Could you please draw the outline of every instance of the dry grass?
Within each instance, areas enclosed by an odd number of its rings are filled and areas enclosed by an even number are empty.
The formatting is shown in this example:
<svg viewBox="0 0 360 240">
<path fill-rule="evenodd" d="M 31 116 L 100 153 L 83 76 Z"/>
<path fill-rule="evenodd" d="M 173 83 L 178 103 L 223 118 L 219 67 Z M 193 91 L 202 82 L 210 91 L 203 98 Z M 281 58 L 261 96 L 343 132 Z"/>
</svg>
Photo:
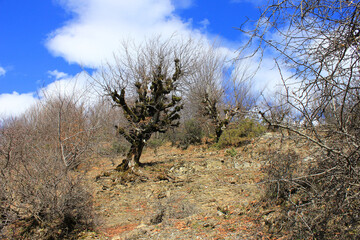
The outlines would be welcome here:
<svg viewBox="0 0 360 240">
<path fill-rule="evenodd" d="M 262 200 L 263 192 L 258 183 L 261 177 L 259 158 L 253 158 L 251 146 L 236 148 L 236 152 L 243 153 L 233 157 L 227 155 L 225 150 L 219 150 L 205 146 L 190 146 L 186 151 L 171 147 L 168 143 L 164 145 L 155 152 L 151 149 L 147 149 L 142 158 L 145 166 L 131 173 L 120 173 L 113 171 L 113 165 L 109 159 L 104 158 L 99 161 L 100 168 L 96 167 L 87 172 L 88 183 L 92 186 L 95 204 L 95 211 L 100 218 L 102 223 L 97 230 L 105 239 L 191 239 L 195 238 L 204 239 L 271 239 L 271 236 L 264 233 L 260 215 L 264 212 Z M 94 239 L 89 232 L 84 239 Z"/>
</svg>

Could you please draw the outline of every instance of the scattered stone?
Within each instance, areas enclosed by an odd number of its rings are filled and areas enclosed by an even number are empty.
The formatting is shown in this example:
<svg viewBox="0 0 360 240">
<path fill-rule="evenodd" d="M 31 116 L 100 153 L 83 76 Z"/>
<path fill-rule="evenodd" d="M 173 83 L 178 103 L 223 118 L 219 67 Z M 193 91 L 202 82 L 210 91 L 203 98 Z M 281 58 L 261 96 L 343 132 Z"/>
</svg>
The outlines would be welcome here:
<svg viewBox="0 0 360 240">
<path fill-rule="evenodd" d="M 215 225 L 211 223 L 204 223 L 203 227 L 206 228 L 215 228 Z"/>
<path fill-rule="evenodd" d="M 111 176 L 99 178 L 96 184 L 94 180 L 97 175 L 101 175 L 114 167 L 110 163 L 92 171 L 91 182 L 94 187 L 95 211 L 101 218 L 96 226 L 100 226 L 99 235 L 103 234 L 108 239 L 170 239 L 193 239 L 199 236 L 203 239 L 250 239 L 259 229 L 240 230 L 242 226 L 248 226 L 248 220 L 242 221 L 252 214 L 254 207 L 248 205 L 251 201 L 258 200 L 262 190 L 254 185 L 249 180 L 259 175 L 258 164 L 263 158 L 249 158 L 250 154 L 257 156 L 254 149 L 248 149 L 248 153 L 243 154 L 242 149 L 238 150 L 239 154 L 236 158 L 225 158 L 223 150 L 208 152 L 194 152 L 190 149 L 179 154 L 180 150 L 172 149 L 168 146 L 163 149 L 159 148 L 159 154 L 155 160 L 153 153 L 146 153 L 141 157 L 146 167 L 140 168 L 142 172 L 128 173 L 111 172 Z M 126 228 L 122 227 L 114 228 L 113 232 L 104 232 L 102 226 L 125 226 L 133 226 Z M 260 218 L 260 225 L 266 219 Z M 243 235 L 248 230 L 250 235 Z M 265 218 L 274 214 L 270 212 Z M 258 144 L 258 148 L 265 144 Z M 224 235 L 220 236 L 220 230 Z M 268 218 L 266 221 L 271 222 Z"/>
<path fill-rule="evenodd" d="M 162 222 L 165 214 L 165 210 L 163 209 L 161 209 L 157 211 L 154 216 L 150 219 L 150 223 L 154 225 L 158 224 Z"/>
<path fill-rule="evenodd" d="M 159 199 L 165 198 L 166 197 L 166 193 L 164 192 L 160 192 L 157 197 Z"/>
</svg>

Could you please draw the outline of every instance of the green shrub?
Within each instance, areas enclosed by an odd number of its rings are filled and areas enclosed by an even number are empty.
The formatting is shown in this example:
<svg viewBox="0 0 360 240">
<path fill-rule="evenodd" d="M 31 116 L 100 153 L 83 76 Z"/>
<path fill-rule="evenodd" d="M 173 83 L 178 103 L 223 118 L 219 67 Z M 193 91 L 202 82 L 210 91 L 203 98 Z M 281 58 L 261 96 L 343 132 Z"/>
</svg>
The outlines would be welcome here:
<svg viewBox="0 0 360 240">
<path fill-rule="evenodd" d="M 129 144 L 123 141 L 113 141 L 112 144 L 110 151 L 112 153 L 116 155 L 124 155 L 128 152 L 129 148 Z"/>
<path fill-rule="evenodd" d="M 168 131 L 165 134 L 165 138 L 166 140 L 171 142 L 171 146 L 176 146 L 177 144 L 180 140 L 180 135 L 182 132 L 177 129 L 172 129 Z"/>
<path fill-rule="evenodd" d="M 195 119 L 189 119 L 179 128 L 175 130 L 171 131 L 169 131 L 166 135 L 168 140 L 171 141 L 172 145 L 175 146 L 185 149 L 191 145 L 201 144 L 203 136 L 204 136 L 203 130 L 199 121 Z"/>
<path fill-rule="evenodd" d="M 148 148 L 153 149 L 155 154 L 157 154 L 158 149 L 166 142 L 166 138 L 164 134 L 160 134 L 158 133 L 154 135 L 147 141 L 146 146 Z"/>
<path fill-rule="evenodd" d="M 226 153 L 225 151 L 226 156 L 235 157 L 237 154 L 237 150 L 236 152 L 235 148 L 231 147 L 233 148 L 226 150 Z"/>
<path fill-rule="evenodd" d="M 184 143 L 189 145 L 192 144 L 200 144 L 202 140 L 203 134 L 203 130 L 202 130 L 200 122 L 194 119 L 189 119 L 191 120 L 187 120 L 184 125 L 185 130 L 185 134 L 183 139 L 182 140 Z"/>
<path fill-rule="evenodd" d="M 165 141 L 165 139 L 161 138 L 152 138 L 148 140 L 147 143 L 147 147 L 152 149 L 156 149 L 163 145 Z"/>
<path fill-rule="evenodd" d="M 240 146 L 249 141 L 253 138 L 258 136 L 265 132 L 266 128 L 264 126 L 257 122 L 251 119 L 245 119 L 239 122 L 231 123 L 221 136 L 217 145 L 220 148 L 232 146 Z"/>
</svg>

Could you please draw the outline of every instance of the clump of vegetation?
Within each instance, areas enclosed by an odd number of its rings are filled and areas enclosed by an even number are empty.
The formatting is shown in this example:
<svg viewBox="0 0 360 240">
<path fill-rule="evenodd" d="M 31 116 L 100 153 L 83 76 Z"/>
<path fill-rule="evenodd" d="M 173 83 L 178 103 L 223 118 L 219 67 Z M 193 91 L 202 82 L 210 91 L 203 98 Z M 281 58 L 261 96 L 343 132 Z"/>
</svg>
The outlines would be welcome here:
<svg viewBox="0 0 360 240">
<path fill-rule="evenodd" d="M 225 154 L 228 156 L 233 157 L 235 157 L 238 153 L 234 147 L 233 147 L 230 149 L 226 150 Z"/>
<path fill-rule="evenodd" d="M 183 135 L 183 131 L 181 127 L 178 128 L 169 130 L 165 135 L 165 139 L 171 142 L 171 146 L 179 146 L 178 144 L 181 140 Z"/>
<path fill-rule="evenodd" d="M 262 125 L 254 120 L 250 119 L 244 119 L 244 120 L 230 124 L 229 128 L 225 130 L 223 134 L 221 136 L 218 143 L 217 144 L 218 147 L 222 148 L 232 146 L 240 146 L 245 143 L 249 142 L 251 139 L 260 135 L 265 132 L 266 128 Z"/>
<path fill-rule="evenodd" d="M 117 141 L 113 141 L 111 147 L 110 152 L 116 155 L 124 155 L 128 152 L 129 148 L 129 144 L 127 142 L 118 140 Z M 106 150 L 109 151 L 109 150 L 110 149 Z"/>
<path fill-rule="evenodd" d="M 283 176 L 283 181 L 299 186 L 309 199 L 302 203 L 287 197 L 285 212 L 293 211 L 285 217 L 289 222 L 289 231 L 294 232 L 294 238 L 319 239 L 360 239 L 360 212 L 359 205 L 360 175 L 360 130 L 359 65 L 360 61 L 359 50 L 360 8 L 359 1 L 327 1 L 323 0 L 313 1 L 288 1 L 276 2 L 269 0 L 253 29 L 249 29 L 245 23 L 242 31 L 252 36 L 242 50 L 246 52 L 248 46 L 257 50 L 256 54 L 262 55 L 269 47 L 273 50 L 275 62 L 281 74 L 281 79 L 284 86 L 281 96 L 282 102 L 267 101 L 265 109 L 260 109 L 260 114 L 270 128 L 287 130 L 305 140 L 309 145 L 316 146 L 318 155 L 314 157 L 313 165 L 299 177 Z M 274 34 L 281 37 L 277 39 L 269 36 Z M 287 188 L 287 184 L 279 187 Z M 259 44 L 255 49 L 253 44 Z M 299 169 L 304 167 L 298 164 Z"/>
<path fill-rule="evenodd" d="M 199 144 L 202 142 L 203 132 L 201 125 L 199 121 L 195 119 L 191 119 L 184 122 L 184 130 L 182 138 L 180 142 L 181 147 L 182 146 L 185 146 L 186 148 L 190 145 Z"/>
<path fill-rule="evenodd" d="M 150 138 L 147 142 L 147 145 L 146 145 L 148 148 L 156 150 L 157 149 L 163 145 L 166 141 L 164 137 L 163 136 L 157 137 L 152 136 L 154 137 Z"/>
<path fill-rule="evenodd" d="M 200 123 L 197 119 L 191 118 L 193 119 L 186 120 L 179 128 L 175 129 L 167 134 L 166 137 L 172 144 L 174 146 L 181 147 L 179 148 L 185 149 L 189 147 L 191 145 L 201 144 L 204 133 Z"/>
<path fill-rule="evenodd" d="M 45 101 L 19 118 L 5 119 L 1 122 L 0 131 L 0 209 L 1 216 L 0 227 L 0 238 L 11 239 L 18 239 L 22 237 L 33 239 L 58 239 L 69 238 L 73 233 L 90 227 L 92 223 L 92 206 L 91 195 L 84 186 L 81 176 L 75 170 L 88 154 L 89 146 L 94 133 L 87 129 L 92 128 L 86 120 L 87 116 L 81 107 L 72 100 L 59 97 Z"/>
<path fill-rule="evenodd" d="M 299 157 L 294 151 L 290 150 L 284 153 L 276 151 L 269 152 L 267 156 L 269 160 L 266 163 L 263 168 L 264 173 L 267 175 L 266 179 L 267 179 L 265 191 L 266 191 L 266 198 L 269 199 L 284 201 L 282 200 L 288 200 L 292 193 L 296 192 L 299 187 L 286 179 L 293 179 L 294 175 L 299 164 Z"/>
<path fill-rule="evenodd" d="M 158 149 L 166 143 L 166 138 L 164 134 L 159 134 L 159 133 L 154 135 L 147 141 L 146 146 L 146 147 L 153 150 L 155 155 L 157 155 L 158 151 Z"/>
</svg>

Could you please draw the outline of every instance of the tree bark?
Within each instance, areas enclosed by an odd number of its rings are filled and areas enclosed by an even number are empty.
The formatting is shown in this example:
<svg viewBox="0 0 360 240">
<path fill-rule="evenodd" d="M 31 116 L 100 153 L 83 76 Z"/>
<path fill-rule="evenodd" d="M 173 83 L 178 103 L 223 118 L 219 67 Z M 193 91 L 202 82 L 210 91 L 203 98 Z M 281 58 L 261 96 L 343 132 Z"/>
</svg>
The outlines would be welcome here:
<svg viewBox="0 0 360 240">
<path fill-rule="evenodd" d="M 133 142 L 128 153 L 127 154 L 125 159 L 123 159 L 122 163 L 117 166 L 116 169 L 118 171 L 125 171 L 131 168 L 133 168 L 137 166 L 141 166 L 140 158 L 142 154 L 143 149 L 145 145 L 144 139 L 140 141 Z"/>
<path fill-rule="evenodd" d="M 134 155 L 134 160 L 135 166 L 141 166 L 142 164 L 140 162 L 140 158 L 142 154 L 143 149 L 145 145 L 145 143 L 143 140 L 139 142 L 136 147 L 136 153 Z"/>
<path fill-rule="evenodd" d="M 215 131 L 216 133 L 216 143 L 218 143 L 223 132 L 222 127 L 221 126 L 217 126 Z"/>
</svg>

